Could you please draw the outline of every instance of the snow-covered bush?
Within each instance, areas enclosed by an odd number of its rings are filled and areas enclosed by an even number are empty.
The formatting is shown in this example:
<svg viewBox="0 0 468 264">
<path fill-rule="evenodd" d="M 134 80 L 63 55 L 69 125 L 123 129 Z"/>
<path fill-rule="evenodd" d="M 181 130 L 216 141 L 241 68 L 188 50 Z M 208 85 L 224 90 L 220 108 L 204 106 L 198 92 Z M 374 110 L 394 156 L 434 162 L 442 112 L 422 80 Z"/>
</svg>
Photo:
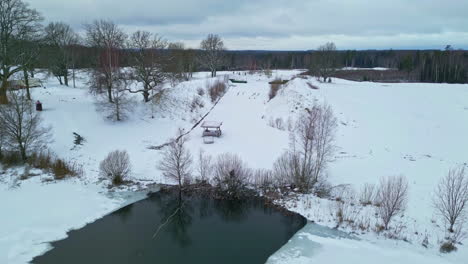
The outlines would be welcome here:
<svg viewBox="0 0 468 264">
<path fill-rule="evenodd" d="M 379 205 L 376 209 L 379 216 L 383 223 L 384 230 L 388 230 L 389 224 L 393 217 L 404 212 L 405 211 L 408 197 L 408 182 L 404 176 L 393 176 L 391 177 L 381 178 L 377 194 L 377 201 Z"/>
<path fill-rule="evenodd" d="M 252 170 L 249 168 L 247 166 L 238 155 L 227 153 L 225 153 L 218 156 L 216 162 L 214 166 L 214 183 L 217 188 L 225 195 L 230 198 L 240 198 L 248 184 L 252 176 Z"/>
<path fill-rule="evenodd" d="M 109 153 L 105 159 L 100 163 L 100 172 L 101 176 L 107 177 L 111 180 L 113 184 L 117 185 L 122 184 L 124 180 L 128 177 L 131 171 L 131 165 L 129 156 L 127 151 L 122 151 L 116 150 Z"/>
</svg>

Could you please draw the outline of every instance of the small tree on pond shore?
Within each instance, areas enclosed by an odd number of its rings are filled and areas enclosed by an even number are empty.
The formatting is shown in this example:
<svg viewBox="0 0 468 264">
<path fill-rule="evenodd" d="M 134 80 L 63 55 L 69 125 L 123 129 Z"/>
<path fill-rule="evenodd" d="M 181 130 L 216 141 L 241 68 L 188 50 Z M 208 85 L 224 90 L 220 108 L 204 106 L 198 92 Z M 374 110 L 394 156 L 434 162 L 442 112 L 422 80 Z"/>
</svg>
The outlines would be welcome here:
<svg viewBox="0 0 468 264">
<path fill-rule="evenodd" d="M 189 150 L 187 149 L 186 144 L 188 140 L 187 136 L 182 136 L 183 132 L 181 129 L 179 129 L 178 138 L 165 147 L 162 158 L 159 163 L 158 167 L 162 172 L 164 177 L 168 178 L 167 179 L 176 181 L 179 189 L 179 196 L 181 199 L 182 192 L 182 188 L 185 183 L 190 182 L 192 176 L 191 172 L 191 168 L 193 161 L 192 156 Z"/>
</svg>

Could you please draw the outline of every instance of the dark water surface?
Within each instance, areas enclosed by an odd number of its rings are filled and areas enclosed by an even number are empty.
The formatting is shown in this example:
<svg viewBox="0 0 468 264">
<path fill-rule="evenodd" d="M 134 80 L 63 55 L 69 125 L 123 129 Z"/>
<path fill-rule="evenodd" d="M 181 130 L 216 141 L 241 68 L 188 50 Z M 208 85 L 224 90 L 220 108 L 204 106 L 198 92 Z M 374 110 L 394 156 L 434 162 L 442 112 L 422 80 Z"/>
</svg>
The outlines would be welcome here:
<svg viewBox="0 0 468 264">
<path fill-rule="evenodd" d="M 287 215 L 267 206 L 259 199 L 241 202 L 221 201 L 198 197 L 186 197 L 181 203 L 176 195 L 156 193 L 146 199 L 125 207 L 90 224 L 81 229 L 69 232 L 67 239 L 51 243 L 54 249 L 34 259 L 33 263 L 61 264 L 108 263 L 116 264 L 125 263 L 150 263 L 154 264 L 191 263 L 263 263 L 306 224 L 306 220 L 300 215 Z"/>
</svg>

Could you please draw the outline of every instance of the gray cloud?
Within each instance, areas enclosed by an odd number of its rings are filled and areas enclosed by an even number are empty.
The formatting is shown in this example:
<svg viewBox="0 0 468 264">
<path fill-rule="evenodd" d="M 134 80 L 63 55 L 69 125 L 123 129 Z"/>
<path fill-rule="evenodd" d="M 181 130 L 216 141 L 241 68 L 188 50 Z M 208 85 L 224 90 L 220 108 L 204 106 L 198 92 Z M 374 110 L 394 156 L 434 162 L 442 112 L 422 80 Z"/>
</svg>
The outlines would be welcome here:
<svg viewBox="0 0 468 264">
<path fill-rule="evenodd" d="M 231 1 L 219 0 L 122 0 L 26 0 L 35 8 L 42 12 L 48 21 L 64 21 L 79 29 L 83 23 L 96 19 L 111 19 L 128 31 L 143 29 L 158 33 L 173 41 L 185 41 L 189 46 L 196 47 L 201 39 L 209 33 L 216 33 L 222 36 L 230 49 L 312 49 L 327 41 L 334 41 L 340 49 L 354 48 L 358 49 L 379 48 L 441 48 L 448 43 L 459 48 L 468 48 L 468 1 L 450 0 L 395 0 L 391 1 L 377 0 L 259 0 L 252 1 L 246 0 Z"/>
</svg>

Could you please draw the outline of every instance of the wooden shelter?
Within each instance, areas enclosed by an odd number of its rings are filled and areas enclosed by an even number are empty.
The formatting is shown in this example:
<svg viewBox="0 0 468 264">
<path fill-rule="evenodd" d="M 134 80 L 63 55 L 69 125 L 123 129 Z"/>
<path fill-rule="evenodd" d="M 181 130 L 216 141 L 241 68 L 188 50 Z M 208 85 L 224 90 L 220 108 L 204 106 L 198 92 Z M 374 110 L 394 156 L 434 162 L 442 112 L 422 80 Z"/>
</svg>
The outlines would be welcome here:
<svg viewBox="0 0 468 264">
<path fill-rule="evenodd" d="M 214 121 L 204 121 L 201 125 L 202 128 L 204 129 L 202 137 L 220 137 L 222 134 L 221 128 L 222 122 Z"/>
</svg>

